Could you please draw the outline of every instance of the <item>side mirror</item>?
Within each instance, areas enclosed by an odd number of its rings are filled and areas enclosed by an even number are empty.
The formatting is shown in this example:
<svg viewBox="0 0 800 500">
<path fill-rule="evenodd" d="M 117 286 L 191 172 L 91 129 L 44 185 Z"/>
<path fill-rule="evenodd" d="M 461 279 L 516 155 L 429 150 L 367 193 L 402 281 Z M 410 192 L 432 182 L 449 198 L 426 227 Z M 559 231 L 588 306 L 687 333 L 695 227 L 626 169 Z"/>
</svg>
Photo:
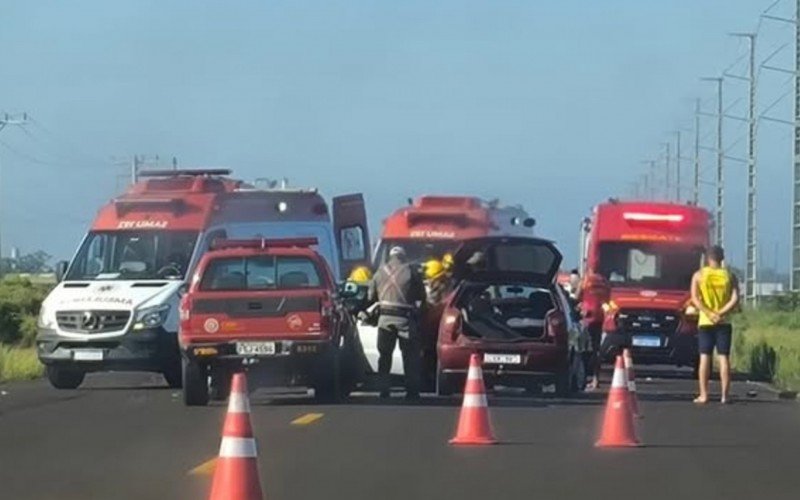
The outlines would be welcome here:
<svg viewBox="0 0 800 500">
<path fill-rule="evenodd" d="M 59 261 L 55 267 L 55 273 L 56 281 L 60 283 L 65 277 L 68 269 L 69 263 L 66 261 Z"/>
</svg>

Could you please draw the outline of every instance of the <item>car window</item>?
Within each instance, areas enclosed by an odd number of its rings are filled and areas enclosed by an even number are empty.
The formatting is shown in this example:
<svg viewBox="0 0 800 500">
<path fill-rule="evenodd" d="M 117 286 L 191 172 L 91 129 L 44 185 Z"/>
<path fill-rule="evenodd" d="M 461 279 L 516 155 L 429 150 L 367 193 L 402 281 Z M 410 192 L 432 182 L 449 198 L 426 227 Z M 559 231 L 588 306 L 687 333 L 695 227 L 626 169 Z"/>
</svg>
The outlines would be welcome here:
<svg viewBox="0 0 800 500">
<path fill-rule="evenodd" d="M 307 257 L 291 257 L 253 256 L 251 257 L 229 257 L 214 259 L 207 266 L 200 284 L 200 290 L 212 291 L 258 290 L 281 289 L 308 288 L 320 287 L 323 282 L 315 261 Z"/>
</svg>

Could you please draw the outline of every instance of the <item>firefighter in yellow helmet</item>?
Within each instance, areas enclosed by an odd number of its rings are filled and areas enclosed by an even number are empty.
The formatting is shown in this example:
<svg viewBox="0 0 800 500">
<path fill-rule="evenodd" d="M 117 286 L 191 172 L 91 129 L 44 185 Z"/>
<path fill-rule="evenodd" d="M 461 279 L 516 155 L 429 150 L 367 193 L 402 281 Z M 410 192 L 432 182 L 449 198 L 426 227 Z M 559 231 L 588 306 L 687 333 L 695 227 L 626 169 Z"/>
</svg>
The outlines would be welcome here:
<svg viewBox="0 0 800 500">
<path fill-rule="evenodd" d="M 372 274 L 369 268 L 362 266 L 353 269 L 347 280 L 355 283 L 359 285 L 368 285 L 372 278 Z"/>
<path fill-rule="evenodd" d="M 424 263 L 424 268 L 425 280 L 427 291 L 428 302 L 433 305 L 441 303 L 445 297 L 450 288 L 450 271 L 452 267 L 452 256 L 448 261 L 447 255 L 441 260 L 433 258 Z"/>
</svg>

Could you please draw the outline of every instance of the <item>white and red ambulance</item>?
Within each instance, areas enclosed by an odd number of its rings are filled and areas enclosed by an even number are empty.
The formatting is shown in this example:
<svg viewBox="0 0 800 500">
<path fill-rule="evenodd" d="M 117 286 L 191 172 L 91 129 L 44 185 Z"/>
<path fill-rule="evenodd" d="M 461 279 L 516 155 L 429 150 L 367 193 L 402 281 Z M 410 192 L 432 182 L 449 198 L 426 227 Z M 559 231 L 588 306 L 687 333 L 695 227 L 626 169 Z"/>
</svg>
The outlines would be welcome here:
<svg viewBox="0 0 800 500">
<path fill-rule="evenodd" d="M 160 372 L 175 388 L 181 384 L 180 356 L 178 347 L 179 299 L 195 266 L 214 240 L 226 239 L 314 237 L 317 241 L 316 251 L 324 257 L 336 277 L 346 276 L 350 269 L 369 261 L 369 243 L 363 197 L 359 194 L 333 198 L 332 211 L 317 190 L 283 189 L 262 190 L 229 177 L 231 171 L 224 169 L 145 171 L 141 181 L 130 187 L 127 192 L 102 207 L 71 262 L 58 264 L 59 283 L 43 302 L 38 323 L 37 350 L 51 384 L 58 389 L 79 387 L 88 372 L 125 370 Z"/>
</svg>

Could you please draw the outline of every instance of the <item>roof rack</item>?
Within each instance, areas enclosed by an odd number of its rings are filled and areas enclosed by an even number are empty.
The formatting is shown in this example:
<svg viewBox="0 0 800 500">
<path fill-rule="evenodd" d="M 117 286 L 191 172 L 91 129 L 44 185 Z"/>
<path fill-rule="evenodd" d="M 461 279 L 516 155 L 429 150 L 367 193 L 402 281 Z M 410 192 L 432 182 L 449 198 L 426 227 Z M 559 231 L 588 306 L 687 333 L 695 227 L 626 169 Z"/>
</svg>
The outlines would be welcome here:
<svg viewBox="0 0 800 500">
<path fill-rule="evenodd" d="M 145 170 L 138 173 L 139 177 L 166 177 L 189 176 L 226 176 L 232 173 L 232 169 L 222 168 L 203 168 L 199 169 L 185 169 L 151 170 Z"/>
</svg>

